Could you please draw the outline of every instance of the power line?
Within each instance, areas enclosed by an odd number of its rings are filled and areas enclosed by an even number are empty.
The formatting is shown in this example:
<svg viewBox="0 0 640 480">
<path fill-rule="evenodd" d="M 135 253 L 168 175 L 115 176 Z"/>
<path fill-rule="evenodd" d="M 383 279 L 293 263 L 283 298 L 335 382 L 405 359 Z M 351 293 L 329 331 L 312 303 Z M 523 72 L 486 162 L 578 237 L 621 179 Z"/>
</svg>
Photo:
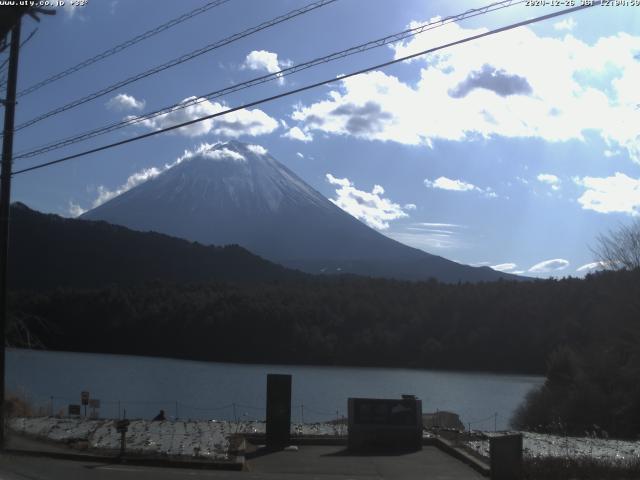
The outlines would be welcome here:
<svg viewBox="0 0 640 480">
<path fill-rule="evenodd" d="M 396 42 L 448 24 L 519 4 L 524 3 L 525 0 L 505 0 L 438 20 L 434 20 L 428 23 L 371 41 L 356 46 L 283 69 L 277 72 L 255 78 L 220 90 L 197 96 L 189 101 L 175 104 L 138 116 L 114 123 L 73 136 L 43 145 L 31 150 L 14 155 L 14 159 L 29 158 L 77 143 L 94 137 L 112 132 L 125 127 L 134 125 L 161 115 L 179 110 L 219 97 L 278 79 L 313 67 Z"/>
<path fill-rule="evenodd" d="M 63 71 L 53 75 L 19 92 L 17 96 L 20 97 L 27 95 L 41 88 L 76 72 L 102 60 L 108 57 L 118 53 L 140 42 L 158 34 L 211 9 L 222 5 L 231 0 L 213 0 L 202 6 L 173 19 L 165 23 L 132 38 L 81 62 Z"/>
<path fill-rule="evenodd" d="M 263 23 L 210 44 L 171 60 L 161 65 L 135 75 L 88 95 L 64 105 L 23 123 L 15 127 L 13 131 L 18 131 L 48 118 L 96 99 L 122 87 L 186 62 L 211 51 L 222 47 L 260 31 L 271 27 L 329 4 L 333 3 L 338 0 L 318 0 L 301 8 L 293 10 L 285 14 Z"/>
<path fill-rule="evenodd" d="M 29 172 L 109 149 L 171 131 L 241 110 L 259 105 L 325 85 L 383 68 L 414 58 L 499 33 L 585 9 L 599 5 L 600 1 L 595 0 L 594 4 L 577 6 L 519 22 L 502 27 L 426 50 L 343 75 L 338 78 L 331 78 L 272 96 L 251 102 L 213 114 L 202 117 L 120 141 L 116 142 L 58 159 L 15 171 L 13 175 Z"/>
</svg>

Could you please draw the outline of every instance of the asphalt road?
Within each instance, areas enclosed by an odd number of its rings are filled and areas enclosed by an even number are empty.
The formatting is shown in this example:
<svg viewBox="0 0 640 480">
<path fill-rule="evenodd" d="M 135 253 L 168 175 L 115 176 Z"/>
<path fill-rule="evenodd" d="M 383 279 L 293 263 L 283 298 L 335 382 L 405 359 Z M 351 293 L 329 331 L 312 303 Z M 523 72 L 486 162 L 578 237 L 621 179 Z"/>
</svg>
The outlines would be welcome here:
<svg viewBox="0 0 640 480">
<path fill-rule="evenodd" d="M 403 455 L 373 456 L 355 456 L 347 454 L 342 447 L 315 447 L 302 447 L 296 452 L 282 452 L 259 455 L 247 460 L 247 471 L 241 472 L 213 470 L 202 470 L 148 467 L 128 465 L 52 459 L 45 457 L 19 456 L 6 454 L 0 455 L 0 480 L 172 480 L 176 479 L 285 480 L 399 480 L 421 479 L 440 480 L 476 480 L 485 478 L 466 465 L 433 447 L 425 447 L 422 451 Z"/>
<path fill-rule="evenodd" d="M 207 479 L 227 479 L 231 480 L 252 479 L 270 479 L 283 478 L 276 476 L 263 476 L 255 477 L 242 472 L 198 470 L 130 466 L 124 464 L 113 464 L 53 459 L 39 457 L 0 455 L 0 480 L 142 480 Z"/>
</svg>

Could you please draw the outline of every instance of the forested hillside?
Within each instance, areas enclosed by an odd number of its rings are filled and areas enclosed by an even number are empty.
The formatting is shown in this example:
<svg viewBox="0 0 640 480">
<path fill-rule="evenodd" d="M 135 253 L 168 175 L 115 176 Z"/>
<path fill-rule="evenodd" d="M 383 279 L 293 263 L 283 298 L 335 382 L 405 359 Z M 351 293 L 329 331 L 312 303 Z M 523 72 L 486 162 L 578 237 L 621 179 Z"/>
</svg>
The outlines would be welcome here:
<svg viewBox="0 0 640 480">
<path fill-rule="evenodd" d="M 248 282 L 278 279 L 295 279 L 304 275 L 263 259 L 236 245 L 220 247 L 208 246 L 152 232 L 140 232 L 99 221 L 87 221 L 63 218 L 56 215 L 37 212 L 20 203 L 12 204 L 11 217 L 9 271 L 9 288 L 35 290 L 59 287 L 101 287 L 112 284 L 133 285 L 146 281 L 160 279 L 164 281 L 187 282 L 201 282 L 218 280 Z"/>
<path fill-rule="evenodd" d="M 270 282 L 261 284 L 233 285 L 220 283 L 195 285 L 151 283 L 142 286 L 84 290 L 65 289 L 36 294 L 27 292 L 15 293 L 11 299 L 11 314 L 33 324 L 32 333 L 51 349 L 140 354 L 221 361 L 393 366 L 545 373 L 548 355 L 562 345 L 579 351 L 627 348 L 630 356 L 638 344 L 631 341 L 637 330 L 640 289 L 640 271 L 605 272 L 578 279 L 448 285 L 436 282 L 416 283 L 353 277 L 308 278 L 295 282 Z"/>
</svg>

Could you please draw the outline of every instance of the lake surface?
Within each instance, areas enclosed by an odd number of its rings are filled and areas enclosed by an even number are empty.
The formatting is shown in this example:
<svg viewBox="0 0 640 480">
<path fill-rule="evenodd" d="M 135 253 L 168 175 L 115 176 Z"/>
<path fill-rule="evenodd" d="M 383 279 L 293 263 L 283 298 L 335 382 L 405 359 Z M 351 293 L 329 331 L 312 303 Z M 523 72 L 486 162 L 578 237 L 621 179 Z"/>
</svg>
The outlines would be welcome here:
<svg viewBox="0 0 640 480">
<path fill-rule="evenodd" d="M 460 414 L 463 422 L 475 429 L 493 430 L 495 417 L 497 429 L 506 429 L 511 416 L 528 391 L 544 382 L 544 377 L 409 369 L 299 366 L 202 362 L 146 357 L 8 349 L 6 373 L 7 391 L 25 396 L 34 404 L 56 413 L 66 409 L 68 404 L 80 404 L 80 391 L 89 391 L 92 398 L 101 399 L 100 417 L 115 418 L 126 409 L 127 418 L 152 418 L 163 408 L 169 418 L 196 419 L 264 419 L 266 398 L 266 374 L 271 373 L 285 373 L 293 375 L 292 420 L 309 422 L 326 421 L 347 414 L 347 397 L 397 398 L 402 394 L 414 394 L 423 401 L 423 412 L 446 410 Z"/>
</svg>

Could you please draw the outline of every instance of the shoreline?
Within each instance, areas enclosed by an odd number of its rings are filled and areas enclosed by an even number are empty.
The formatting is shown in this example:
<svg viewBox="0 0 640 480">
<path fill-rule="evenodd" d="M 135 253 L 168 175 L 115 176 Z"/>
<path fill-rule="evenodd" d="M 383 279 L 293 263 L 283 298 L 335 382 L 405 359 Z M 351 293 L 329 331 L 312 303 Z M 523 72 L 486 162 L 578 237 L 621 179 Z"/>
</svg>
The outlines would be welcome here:
<svg viewBox="0 0 640 480">
<path fill-rule="evenodd" d="M 472 369 L 468 370 L 437 368 L 429 368 L 409 366 L 365 365 L 298 363 L 283 363 L 253 362 L 210 360 L 187 358 L 126 353 L 94 352 L 78 350 L 57 350 L 14 347 L 8 347 L 7 351 L 21 352 L 19 351 L 68 354 L 89 355 L 104 355 L 142 359 L 157 359 L 179 361 L 177 362 L 216 364 L 238 366 L 260 366 L 278 368 L 303 367 L 307 368 L 350 369 L 373 369 L 406 370 L 433 372 L 441 372 L 449 374 L 508 377 L 521 377 L 527 379 L 546 379 L 545 373 L 525 373 L 514 371 L 493 371 Z"/>
</svg>

